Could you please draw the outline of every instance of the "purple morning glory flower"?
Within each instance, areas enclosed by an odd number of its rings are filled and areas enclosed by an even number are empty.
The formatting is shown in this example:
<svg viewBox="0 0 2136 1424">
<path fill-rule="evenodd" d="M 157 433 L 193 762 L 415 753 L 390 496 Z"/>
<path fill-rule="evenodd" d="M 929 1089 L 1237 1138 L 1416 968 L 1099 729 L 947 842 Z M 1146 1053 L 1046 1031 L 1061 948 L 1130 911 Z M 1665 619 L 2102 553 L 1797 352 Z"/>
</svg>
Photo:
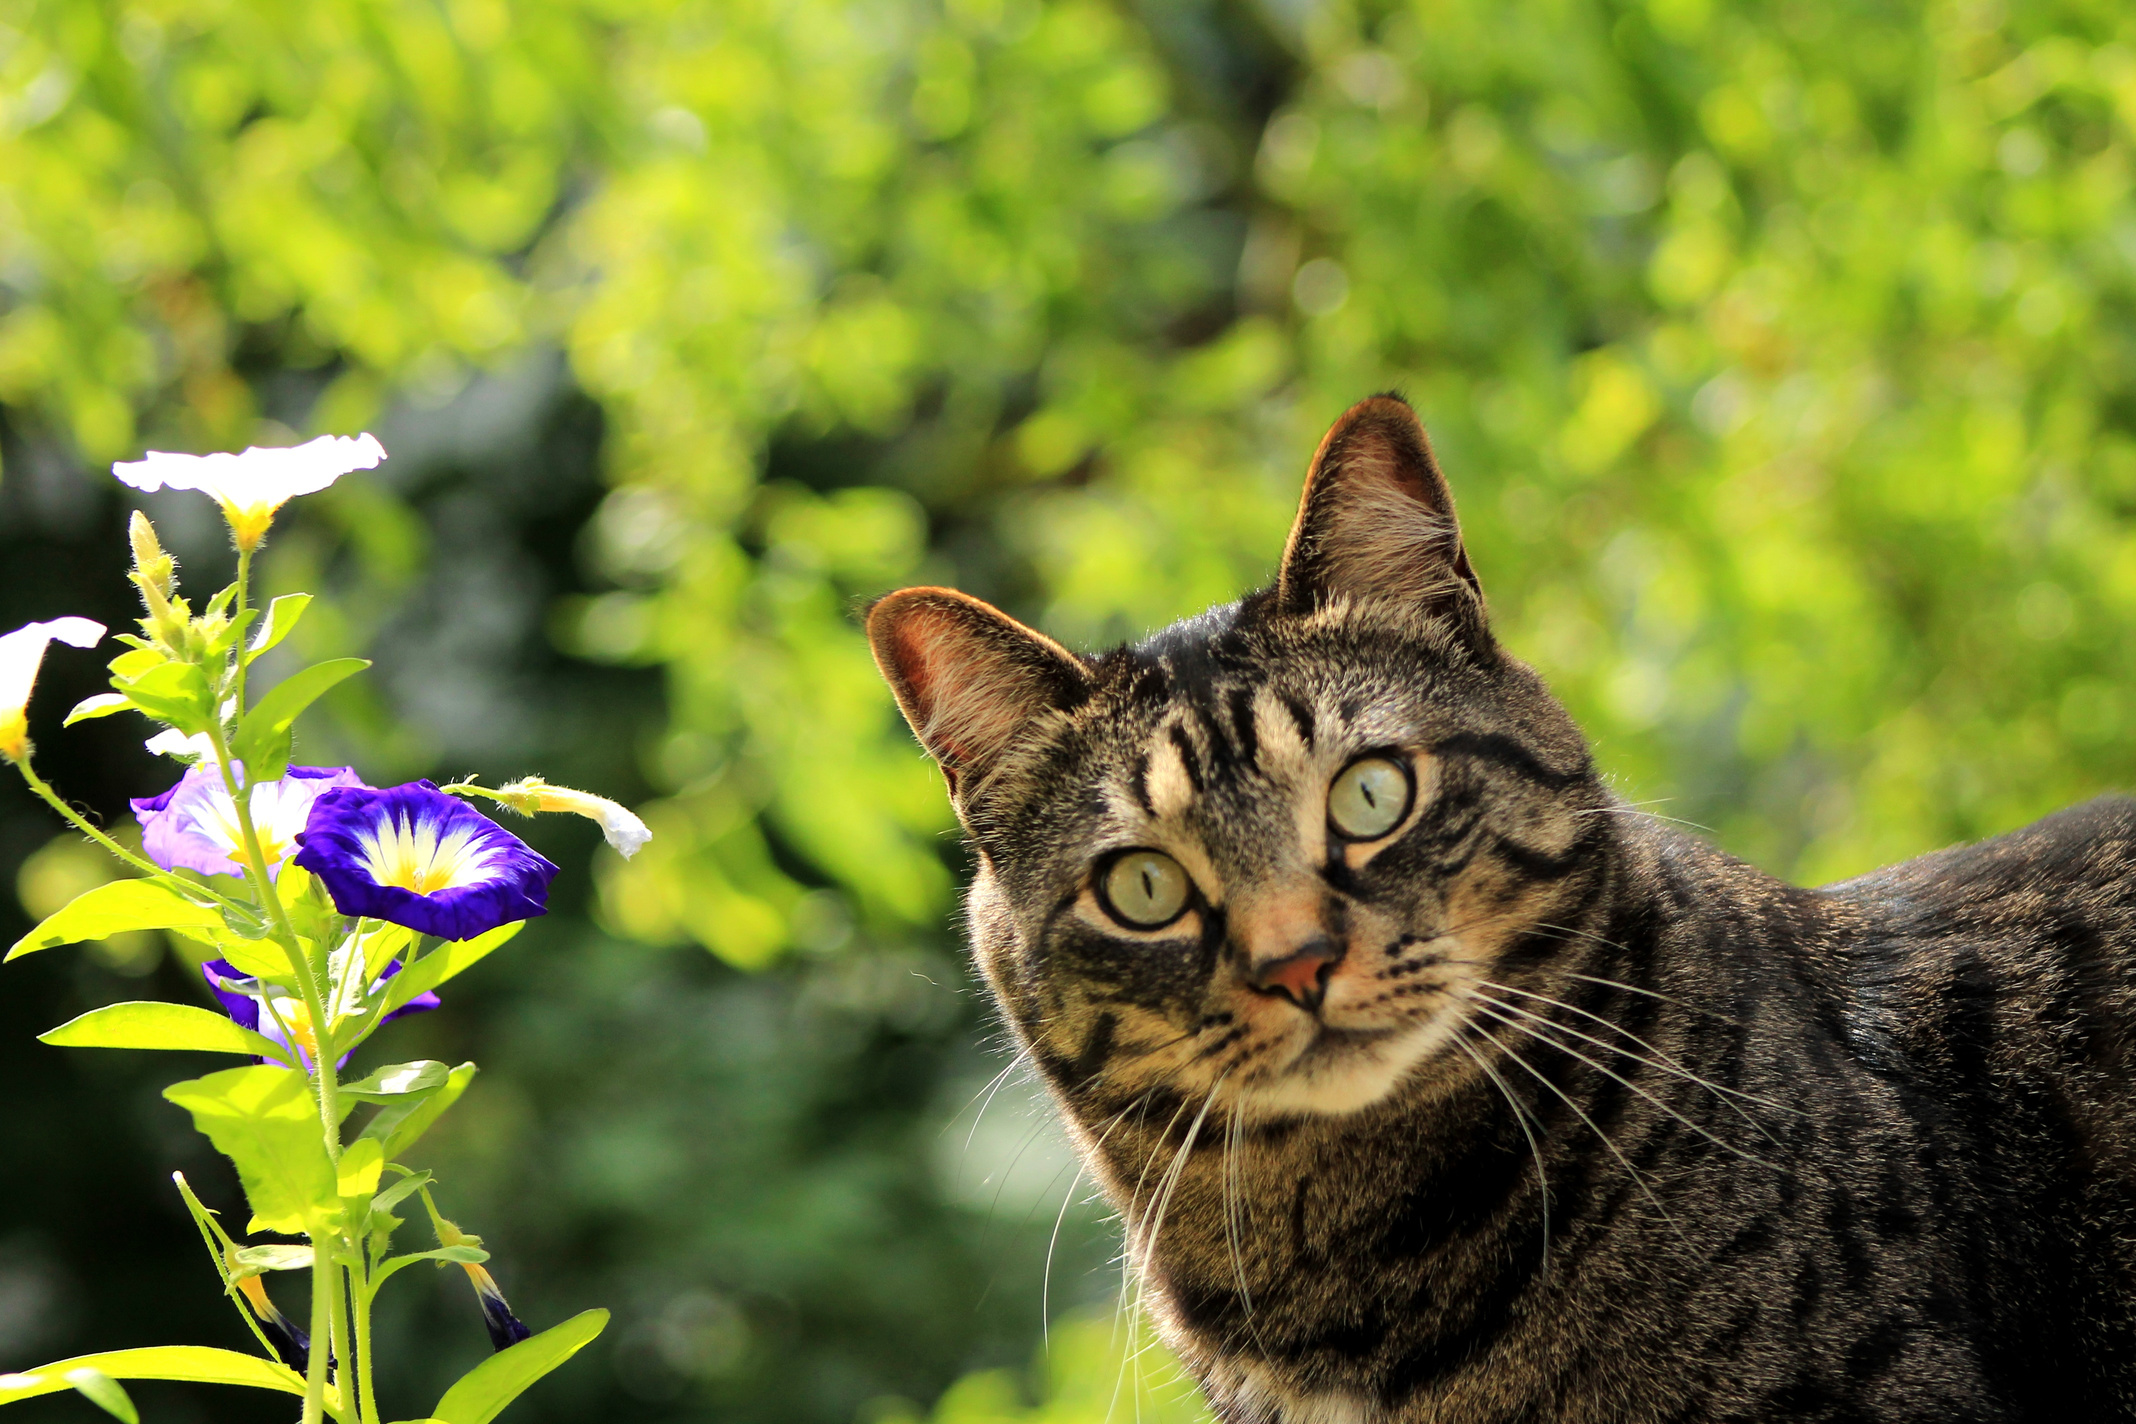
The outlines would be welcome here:
<svg viewBox="0 0 2136 1424">
<path fill-rule="evenodd" d="M 322 793 L 313 804 L 307 825 L 295 838 L 300 848 L 293 861 L 317 876 L 342 914 L 372 917 L 452 940 L 471 938 L 503 924 L 544 914 L 547 887 L 559 868 L 500 826 L 427 780 L 391 788 L 337 787 Z"/>
<path fill-rule="evenodd" d="M 240 1026 L 257 1032 L 287 1049 L 293 1037 L 300 1062 L 309 1070 L 316 1055 L 317 1041 L 307 1005 L 301 997 L 276 988 L 263 989 L 274 998 L 275 1014 L 266 1013 L 259 996 L 236 989 L 233 984 L 254 982 L 225 959 L 204 961 L 200 969 L 210 988 L 232 1020 Z M 384 1016 L 380 1026 L 401 1017 L 438 1008 L 441 1002 L 434 992 L 426 991 Z M 402 966 L 398 960 L 389 962 L 376 977 L 381 983 L 397 974 Z M 336 1068 L 345 1066 L 351 1055 L 341 1055 Z M 276 1019 L 277 1014 L 290 1031 L 286 1037 Z"/>
<path fill-rule="evenodd" d="M 174 786 L 157 797 L 134 799 L 130 804 L 143 828 L 143 853 L 165 869 L 189 868 L 205 874 L 244 875 L 241 838 L 233 802 L 216 767 L 205 763 L 189 769 Z M 283 779 L 251 786 L 247 800 L 270 878 L 275 878 L 308 820 L 314 802 L 327 788 L 364 786 L 352 768 L 289 767 Z"/>
</svg>

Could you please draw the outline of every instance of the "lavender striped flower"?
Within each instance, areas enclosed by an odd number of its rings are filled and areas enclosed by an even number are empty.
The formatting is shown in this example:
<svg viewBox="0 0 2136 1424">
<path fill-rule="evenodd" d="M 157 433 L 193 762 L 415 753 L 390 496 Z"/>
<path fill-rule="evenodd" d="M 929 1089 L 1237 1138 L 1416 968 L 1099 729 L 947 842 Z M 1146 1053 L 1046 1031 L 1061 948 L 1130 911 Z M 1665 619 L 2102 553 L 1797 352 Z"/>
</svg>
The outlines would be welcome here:
<svg viewBox="0 0 2136 1424">
<path fill-rule="evenodd" d="M 131 806 L 143 829 L 143 852 L 164 869 L 190 868 L 205 874 L 244 875 L 242 842 L 233 802 L 216 767 L 204 763 L 187 771 L 173 787 L 156 797 L 132 799 Z M 361 787 L 365 785 L 352 768 L 289 767 L 283 778 L 250 787 L 247 800 L 270 879 L 277 877 L 318 797 L 332 787 Z"/>
<path fill-rule="evenodd" d="M 382 790 L 348 786 L 327 791 L 315 801 L 293 862 L 317 875 L 341 913 L 373 917 L 448 939 L 468 939 L 503 924 L 544 914 L 547 887 L 559 868 L 490 819 L 426 780 Z"/>
<path fill-rule="evenodd" d="M 286 1049 L 293 1048 L 303 1066 L 309 1071 L 317 1058 L 317 1038 L 306 1002 L 296 994 L 253 981 L 226 959 L 204 961 L 200 969 L 211 990 L 235 1024 L 260 1033 Z M 425 991 L 385 1016 L 381 1023 L 439 1007 L 441 1001 L 434 992 Z M 400 962 L 389 962 L 377 976 L 381 982 L 400 972 Z M 345 1066 L 350 1055 L 343 1054 L 336 1067 Z M 272 998 L 272 1012 L 262 1000 Z"/>
</svg>

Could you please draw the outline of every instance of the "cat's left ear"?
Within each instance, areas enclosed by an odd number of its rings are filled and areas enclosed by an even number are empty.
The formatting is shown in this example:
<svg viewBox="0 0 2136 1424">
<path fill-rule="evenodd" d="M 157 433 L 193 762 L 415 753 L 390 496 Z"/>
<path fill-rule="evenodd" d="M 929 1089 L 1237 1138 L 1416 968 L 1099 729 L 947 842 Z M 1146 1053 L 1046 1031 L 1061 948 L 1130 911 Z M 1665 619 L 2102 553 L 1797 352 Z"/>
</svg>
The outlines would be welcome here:
<svg viewBox="0 0 2136 1424">
<path fill-rule="evenodd" d="M 1089 696 L 1090 676 L 1077 658 L 1059 644 L 978 599 L 948 588 L 918 587 L 887 594 L 868 610 L 866 630 L 875 659 L 913 731 L 942 767 L 954 796 L 977 780 L 1034 718 L 1078 705 Z"/>
<path fill-rule="evenodd" d="M 1463 545 L 1451 493 L 1434 460 L 1424 429 L 1412 408 L 1398 395 L 1384 394 L 1364 400 L 1344 414 L 1325 435 L 1310 468 L 1297 517 L 1284 554 L 1276 589 L 1281 607 L 1299 614 L 1339 597 L 1396 603 L 1453 620 L 1459 632 L 1486 639 L 1482 591 Z"/>
</svg>

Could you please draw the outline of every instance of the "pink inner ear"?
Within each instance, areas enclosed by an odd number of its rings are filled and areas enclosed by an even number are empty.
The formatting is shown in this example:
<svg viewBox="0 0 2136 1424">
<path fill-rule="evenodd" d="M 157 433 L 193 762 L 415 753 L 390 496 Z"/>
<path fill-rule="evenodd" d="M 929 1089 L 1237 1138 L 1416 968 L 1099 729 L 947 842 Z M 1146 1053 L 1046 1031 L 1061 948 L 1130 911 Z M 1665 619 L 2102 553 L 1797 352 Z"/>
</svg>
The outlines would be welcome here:
<svg viewBox="0 0 2136 1424">
<path fill-rule="evenodd" d="M 1320 542 L 1329 583 L 1356 596 L 1423 602 L 1450 592 L 1460 581 L 1451 557 L 1455 548 L 1452 521 L 1432 504 L 1434 492 L 1379 431 L 1362 431 L 1344 456 L 1326 515 L 1327 525 Z"/>
<path fill-rule="evenodd" d="M 1045 700 L 1039 679 L 1006 643 L 1012 634 L 987 628 L 981 621 L 958 611 L 922 605 L 906 615 L 893 632 L 896 660 L 920 723 L 914 728 L 930 751 L 947 766 L 962 769 L 995 754 Z"/>
<path fill-rule="evenodd" d="M 947 713 L 944 704 L 958 697 L 958 675 L 954 647 L 972 636 L 954 616 L 922 604 L 899 621 L 892 635 L 896 663 L 920 723 L 914 728 L 931 753 L 946 764 L 964 764 L 972 749 L 950 729 L 961 719 Z"/>
</svg>

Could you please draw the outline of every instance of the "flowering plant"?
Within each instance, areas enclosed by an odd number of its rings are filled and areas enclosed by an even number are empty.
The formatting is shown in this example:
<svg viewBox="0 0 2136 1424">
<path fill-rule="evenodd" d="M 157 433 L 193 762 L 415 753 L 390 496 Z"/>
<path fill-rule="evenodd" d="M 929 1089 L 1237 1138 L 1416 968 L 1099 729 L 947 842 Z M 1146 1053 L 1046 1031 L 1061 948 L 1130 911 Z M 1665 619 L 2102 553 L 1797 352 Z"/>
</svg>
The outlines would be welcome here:
<svg viewBox="0 0 2136 1424">
<path fill-rule="evenodd" d="M 353 768 L 291 765 L 294 723 L 316 699 L 369 664 L 340 658 L 297 671 L 254 700 L 248 680 L 254 661 L 289 635 L 311 599 L 285 594 L 262 609 L 250 600 L 251 561 L 283 502 L 386 458 L 376 439 L 366 435 L 202 457 L 157 453 L 113 471 L 134 488 L 201 490 L 222 505 L 237 552 L 236 579 L 196 613 L 178 592 L 176 566 L 143 514 L 132 516 L 133 579 L 146 605 L 139 632 L 110 664 L 112 690 L 74 707 L 65 724 L 132 710 L 165 728 L 147 744 L 187 768 L 165 792 L 133 801 L 143 852 L 133 853 L 67 804 L 34 770 L 25 712 L 48 645 L 96 646 L 105 628 L 83 617 L 35 623 L 0 637 L 0 754 L 59 816 L 140 874 L 85 892 L 20 939 L 6 958 L 137 930 L 167 930 L 208 947 L 202 989 L 223 1011 L 156 1001 L 98 1008 L 41 1036 L 46 1043 L 80 1047 L 195 1050 L 240 1055 L 251 1063 L 173 1085 L 164 1092 L 235 1165 L 252 1215 L 243 1232 L 295 1239 L 241 1241 L 175 1177 L 224 1288 L 262 1349 L 259 1355 L 188 1345 L 109 1351 L 0 1377 L 0 1405 L 71 1388 L 128 1424 L 138 1420 L 120 1379 L 171 1379 L 262 1387 L 303 1397 L 303 1424 L 384 1424 L 374 1391 L 372 1303 L 391 1276 L 421 1260 L 466 1271 L 497 1353 L 455 1383 L 420 1424 L 481 1424 L 601 1332 L 608 1312 L 592 1309 L 536 1335 L 518 1320 L 486 1267 L 481 1241 L 439 1214 L 432 1175 L 396 1160 L 468 1089 L 475 1064 L 395 1063 L 345 1083 L 339 1076 L 354 1051 L 390 1021 L 438 1006 L 437 988 L 503 944 L 544 907 L 556 867 L 462 798 L 483 797 L 521 815 L 563 810 L 595 818 L 618 851 L 633 855 L 650 833 L 619 804 L 532 778 L 491 790 L 468 782 L 371 788 Z M 262 1280 L 277 1270 L 310 1273 L 309 1325 L 282 1315 Z M 410 1207 L 419 1207 L 437 1244 L 429 1249 L 395 1250 Z"/>
</svg>

